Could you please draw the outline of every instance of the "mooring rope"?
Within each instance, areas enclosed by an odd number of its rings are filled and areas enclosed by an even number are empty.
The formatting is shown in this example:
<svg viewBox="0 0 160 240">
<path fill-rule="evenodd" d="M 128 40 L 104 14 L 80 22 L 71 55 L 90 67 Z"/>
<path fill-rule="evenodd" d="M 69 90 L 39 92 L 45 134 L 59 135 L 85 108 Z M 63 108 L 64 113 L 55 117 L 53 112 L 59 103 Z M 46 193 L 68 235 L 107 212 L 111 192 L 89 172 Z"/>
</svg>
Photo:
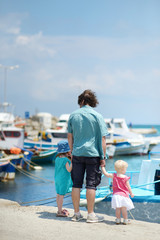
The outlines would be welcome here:
<svg viewBox="0 0 160 240">
<path fill-rule="evenodd" d="M 135 219 L 133 215 L 129 209 L 129 212 L 131 216 L 133 219 L 134 221 Z"/>
<path fill-rule="evenodd" d="M 160 180 L 159 180 L 145 184 L 138 185 L 136 186 L 132 186 L 132 188 L 139 188 L 145 186 L 154 184 L 160 182 Z"/>
<path fill-rule="evenodd" d="M 26 160 L 25 156 L 23 159 L 25 163 L 31 167 L 31 168 L 35 169 L 36 166 L 42 168 L 42 167 L 35 163 L 30 160 L 28 160 L 30 161 Z"/>
<path fill-rule="evenodd" d="M 44 199 L 36 200 L 27 202 L 23 202 L 19 201 L 20 204 L 22 205 L 32 203 L 44 201 L 52 199 L 56 199 L 56 196 L 54 197 Z M 71 195 L 71 193 L 67 193 L 64 197 L 64 199 L 70 197 Z M 54 200 L 50 202 L 49 203 L 56 201 Z M 48 203 L 43 203 L 46 204 Z M 41 205 L 40 203 L 39 205 Z M 42 205 L 43 205 L 43 204 L 42 203 Z"/>
<path fill-rule="evenodd" d="M 46 182 L 47 180 L 47 182 L 54 183 L 54 181 L 49 180 L 35 175 L 28 172 L 23 169 L 20 169 L 14 164 L 10 161 L 10 164 L 18 170 L 18 171 L 31 178 L 38 181 L 42 181 Z"/>
</svg>

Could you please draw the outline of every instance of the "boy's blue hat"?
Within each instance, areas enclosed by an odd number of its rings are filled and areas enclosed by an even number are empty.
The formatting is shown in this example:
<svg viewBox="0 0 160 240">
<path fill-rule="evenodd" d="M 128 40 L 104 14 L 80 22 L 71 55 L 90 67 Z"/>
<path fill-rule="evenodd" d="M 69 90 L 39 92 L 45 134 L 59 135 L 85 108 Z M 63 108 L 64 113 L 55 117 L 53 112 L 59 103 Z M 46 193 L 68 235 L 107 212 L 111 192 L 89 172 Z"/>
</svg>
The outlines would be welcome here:
<svg viewBox="0 0 160 240">
<path fill-rule="evenodd" d="M 65 153 L 70 151 L 70 148 L 67 140 L 61 140 L 57 145 L 58 147 L 57 152 L 60 153 Z"/>
</svg>

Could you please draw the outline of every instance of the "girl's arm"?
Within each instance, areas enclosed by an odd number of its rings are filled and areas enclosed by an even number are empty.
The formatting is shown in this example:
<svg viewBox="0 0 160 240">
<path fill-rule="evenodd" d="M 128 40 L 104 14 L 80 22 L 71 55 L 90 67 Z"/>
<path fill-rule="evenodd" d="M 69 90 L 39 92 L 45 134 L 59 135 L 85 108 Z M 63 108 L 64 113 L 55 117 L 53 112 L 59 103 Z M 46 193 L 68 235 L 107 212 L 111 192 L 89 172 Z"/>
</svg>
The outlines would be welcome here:
<svg viewBox="0 0 160 240">
<path fill-rule="evenodd" d="M 65 165 L 68 172 L 71 172 L 72 168 L 72 162 L 69 166 L 69 163 L 67 161 L 66 165 Z"/>
<path fill-rule="evenodd" d="M 134 193 L 133 195 L 129 182 L 130 181 L 126 181 L 126 184 L 128 188 L 129 192 L 131 196 L 132 199 L 134 197 Z"/>
<path fill-rule="evenodd" d="M 102 171 L 105 176 L 109 178 L 113 178 L 113 174 L 109 173 L 105 170 L 105 167 L 101 167 Z"/>
</svg>

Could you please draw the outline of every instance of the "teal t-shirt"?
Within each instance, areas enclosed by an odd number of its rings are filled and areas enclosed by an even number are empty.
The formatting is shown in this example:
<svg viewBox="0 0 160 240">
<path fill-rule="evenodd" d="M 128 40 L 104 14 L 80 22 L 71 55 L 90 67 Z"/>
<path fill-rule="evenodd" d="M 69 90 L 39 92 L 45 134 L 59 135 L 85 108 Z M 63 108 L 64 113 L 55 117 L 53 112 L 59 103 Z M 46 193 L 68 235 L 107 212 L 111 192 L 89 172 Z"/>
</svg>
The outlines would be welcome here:
<svg viewBox="0 0 160 240">
<path fill-rule="evenodd" d="M 70 161 L 67 157 L 57 157 L 55 160 L 55 181 L 56 193 L 61 195 L 65 195 L 66 193 L 70 191 L 70 189 L 72 186 L 71 173 L 67 171 L 66 166 L 67 161 L 69 164 L 69 166 L 71 162 Z"/>
<path fill-rule="evenodd" d="M 97 113 L 93 108 L 87 105 L 85 105 L 77 110 L 71 114 L 68 123 L 68 132 L 73 134 L 73 148 L 72 155 L 78 156 L 91 157 L 100 157 L 102 160 L 104 157 L 102 146 L 102 137 L 107 135 L 108 133 L 106 125 L 103 118 L 101 114 Z"/>
</svg>

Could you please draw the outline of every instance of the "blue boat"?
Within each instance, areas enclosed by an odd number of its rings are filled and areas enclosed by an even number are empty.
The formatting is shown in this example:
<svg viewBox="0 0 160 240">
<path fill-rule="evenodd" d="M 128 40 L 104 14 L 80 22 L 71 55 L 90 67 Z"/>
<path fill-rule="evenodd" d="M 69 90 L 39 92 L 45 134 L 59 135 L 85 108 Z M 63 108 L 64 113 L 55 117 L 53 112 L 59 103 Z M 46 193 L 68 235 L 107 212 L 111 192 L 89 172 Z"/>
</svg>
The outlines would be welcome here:
<svg viewBox="0 0 160 240">
<path fill-rule="evenodd" d="M 151 222 L 160 223 L 160 166 L 160 159 L 153 159 L 151 160 L 143 160 L 140 171 L 129 171 L 125 174 L 131 177 L 130 183 L 134 197 L 132 200 L 134 204 L 135 208 L 130 211 L 131 218 L 144 221 Z M 105 186 L 100 186 L 96 191 L 95 208 L 95 212 L 104 213 L 110 215 L 115 216 L 115 210 L 111 208 L 112 189 L 111 188 L 111 179 L 104 177 L 102 182 L 106 184 Z M 80 200 L 80 205 L 85 207 L 87 203 L 86 198 L 86 191 L 85 189 L 81 191 Z M 112 173 L 114 172 L 109 172 Z"/>
<path fill-rule="evenodd" d="M 47 150 L 49 149 L 53 149 L 58 146 L 57 145 L 57 144 L 51 142 L 41 141 L 35 141 L 27 139 L 25 140 L 24 141 L 24 148 L 29 149 L 37 147 L 39 149 Z"/>
<path fill-rule="evenodd" d="M 24 160 L 23 156 L 24 158 L 23 154 L 13 155 L 15 154 L 11 154 L 5 157 L 1 157 L 0 160 L 0 179 L 3 180 L 13 180 L 15 177 L 16 168 L 17 166 L 21 166 L 23 168 L 25 164 Z"/>
<path fill-rule="evenodd" d="M 57 150 L 55 149 L 52 150 L 52 149 L 44 151 L 39 151 L 38 154 L 36 154 L 31 157 L 31 161 L 38 164 L 45 163 L 52 163 L 55 159 L 57 155 Z"/>
<path fill-rule="evenodd" d="M 46 150 L 41 148 L 40 150 L 37 146 L 32 147 L 34 148 L 21 148 L 21 149 L 24 153 L 24 157 L 28 162 L 32 164 L 33 163 L 39 164 L 48 163 L 52 163 L 55 159 L 57 155 L 57 150 L 56 148 L 52 149 L 53 148 L 46 149 Z"/>
</svg>

